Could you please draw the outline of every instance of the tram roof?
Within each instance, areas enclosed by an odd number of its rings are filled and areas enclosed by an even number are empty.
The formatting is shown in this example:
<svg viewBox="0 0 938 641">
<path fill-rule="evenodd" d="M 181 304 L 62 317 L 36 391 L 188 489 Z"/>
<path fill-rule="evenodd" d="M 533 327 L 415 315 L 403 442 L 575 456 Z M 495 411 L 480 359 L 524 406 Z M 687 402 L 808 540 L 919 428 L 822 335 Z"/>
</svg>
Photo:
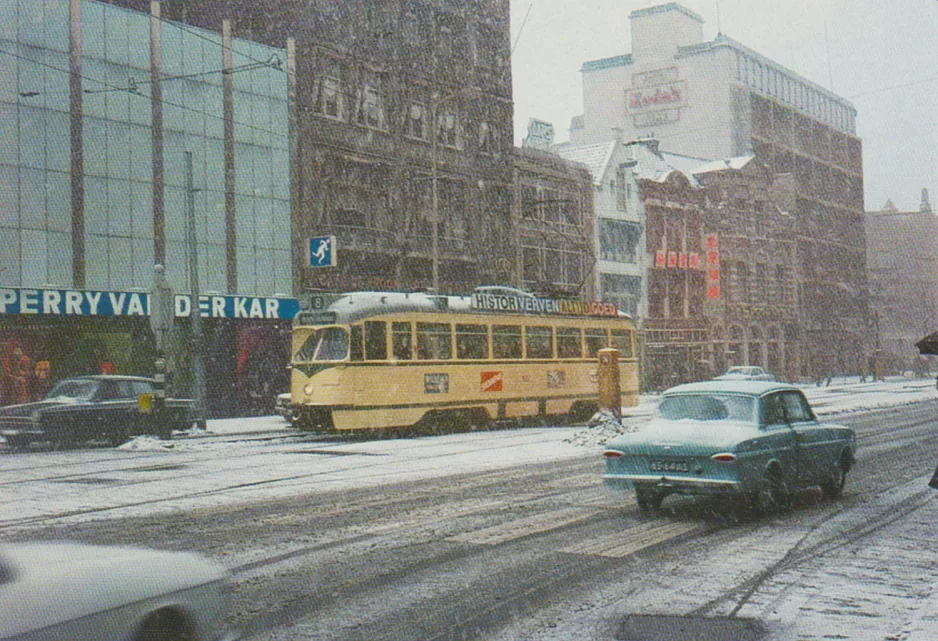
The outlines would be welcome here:
<svg viewBox="0 0 938 641">
<path fill-rule="evenodd" d="M 396 292 L 366 291 L 337 294 L 324 310 L 305 310 L 297 314 L 295 321 L 300 324 L 348 324 L 377 314 L 396 313 L 460 313 L 530 315 L 537 313 L 509 310 L 481 309 L 473 305 L 474 296 L 496 296 L 502 299 L 520 299 L 533 305 L 557 302 L 550 299 L 541 299 L 529 293 L 509 288 L 480 287 L 471 295 L 460 296 L 442 295 L 429 292 Z M 550 316 L 602 318 L 602 314 L 576 313 L 545 313 Z M 616 315 L 606 314 L 606 318 L 632 318 L 620 310 Z M 585 305 L 580 300 L 574 304 Z"/>
</svg>

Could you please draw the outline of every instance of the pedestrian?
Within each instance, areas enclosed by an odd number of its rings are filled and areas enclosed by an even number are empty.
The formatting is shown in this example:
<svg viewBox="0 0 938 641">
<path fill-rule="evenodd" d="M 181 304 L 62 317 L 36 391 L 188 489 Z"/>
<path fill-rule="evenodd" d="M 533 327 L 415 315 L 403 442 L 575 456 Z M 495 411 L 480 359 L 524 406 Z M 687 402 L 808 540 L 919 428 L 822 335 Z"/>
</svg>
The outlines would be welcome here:
<svg viewBox="0 0 938 641">
<path fill-rule="evenodd" d="M 931 478 L 928 484 L 928 486 L 934 489 L 938 490 L 938 467 L 937 467 Z"/>
</svg>

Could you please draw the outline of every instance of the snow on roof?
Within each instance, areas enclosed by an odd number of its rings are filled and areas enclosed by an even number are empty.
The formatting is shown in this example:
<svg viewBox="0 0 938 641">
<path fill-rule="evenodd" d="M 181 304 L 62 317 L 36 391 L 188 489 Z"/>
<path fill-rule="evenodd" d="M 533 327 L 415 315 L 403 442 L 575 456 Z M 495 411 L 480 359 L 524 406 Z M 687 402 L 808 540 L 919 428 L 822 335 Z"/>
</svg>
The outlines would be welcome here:
<svg viewBox="0 0 938 641">
<path fill-rule="evenodd" d="M 661 155 L 666 162 L 673 167 L 688 176 L 694 183 L 693 175 L 696 169 L 702 165 L 710 162 L 709 159 L 684 155 L 671 152 L 662 152 Z"/>
<path fill-rule="evenodd" d="M 696 175 L 717 171 L 721 171 L 729 169 L 738 170 L 744 167 L 756 157 L 753 155 L 747 155 L 717 160 L 706 163 L 694 169 L 692 173 Z"/>
<path fill-rule="evenodd" d="M 578 162 L 588 167 L 592 177 L 594 185 L 600 185 L 616 145 L 616 141 L 578 146 L 566 146 L 552 148 L 556 154 L 567 160 Z"/>
<path fill-rule="evenodd" d="M 671 174 L 675 171 L 685 176 L 692 185 L 696 187 L 700 184 L 694 176 L 695 169 L 708 162 L 707 159 L 660 151 L 657 147 L 657 141 L 650 139 L 639 139 L 623 145 L 626 150 L 626 157 L 635 162 L 634 169 L 635 176 L 640 179 L 653 180 L 657 182 L 665 182 Z M 594 185 L 600 185 L 615 153 L 617 141 L 575 146 L 564 144 L 552 147 L 552 151 L 561 157 L 568 160 L 578 162 L 588 167 L 592 176 Z"/>
<path fill-rule="evenodd" d="M 636 162 L 635 173 L 638 178 L 661 182 L 665 182 L 673 172 L 677 172 L 685 176 L 690 183 L 696 187 L 700 185 L 691 172 L 676 166 L 670 162 L 668 156 L 679 164 L 683 164 L 682 160 L 671 154 L 664 154 L 658 150 L 656 141 L 648 140 L 636 140 L 627 145 L 631 156 Z"/>
</svg>

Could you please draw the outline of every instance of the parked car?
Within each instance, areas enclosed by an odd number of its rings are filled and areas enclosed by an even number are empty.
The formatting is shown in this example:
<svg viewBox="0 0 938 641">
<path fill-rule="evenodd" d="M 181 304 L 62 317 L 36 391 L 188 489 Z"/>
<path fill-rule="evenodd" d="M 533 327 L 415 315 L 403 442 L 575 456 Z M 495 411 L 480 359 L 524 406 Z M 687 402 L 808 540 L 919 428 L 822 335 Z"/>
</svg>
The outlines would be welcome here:
<svg viewBox="0 0 938 641">
<path fill-rule="evenodd" d="M 102 641 L 106 639 L 129 641 L 231 641 L 237 636 L 223 630 L 224 606 L 223 590 L 228 577 L 221 567 L 195 554 L 61 542 L 9 544 L 0 545 L 0 637 L 1 641 Z"/>
<path fill-rule="evenodd" d="M 762 381 L 771 381 L 776 379 L 770 372 L 759 366 L 732 366 L 723 374 L 714 378 L 714 380 L 739 380 Z"/>
<path fill-rule="evenodd" d="M 827 497 L 840 497 L 848 473 L 855 461 L 856 441 L 852 428 L 819 421 L 800 389 L 783 383 L 758 381 L 711 381 L 677 386 L 664 392 L 654 417 L 636 432 L 619 435 L 606 443 L 604 483 L 618 490 L 633 488 L 639 508 L 643 511 L 658 510 L 663 499 L 670 494 L 744 496 L 757 511 L 766 512 L 784 506 L 790 491 L 818 485 Z"/>
<path fill-rule="evenodd" d="M 292 424 L 296 419 L 296 411 L 292 403 L 292 399 L 291 394 L 289 392 L 280 394 L 276 397 L 274 409 L 276 413 Z"/>
<path fill-rule="evenodd" d="M 0 433 L 11 447 L 24 448 L 34 441 L 51 441 L 62 444 L 101 438 L 117 446 L 136 435 L 191 427 L 192 400 L 187 399 L 166 399 L 162 425 L 155 425 L 151 414 L 145 412 L 140 400 L 141 395 L 154 395 L 154 381 L 148 378 L 116 375 L 96 375 L 63 379 L 54 386 L 42 401 L 0 408 Z"/>
</svg>

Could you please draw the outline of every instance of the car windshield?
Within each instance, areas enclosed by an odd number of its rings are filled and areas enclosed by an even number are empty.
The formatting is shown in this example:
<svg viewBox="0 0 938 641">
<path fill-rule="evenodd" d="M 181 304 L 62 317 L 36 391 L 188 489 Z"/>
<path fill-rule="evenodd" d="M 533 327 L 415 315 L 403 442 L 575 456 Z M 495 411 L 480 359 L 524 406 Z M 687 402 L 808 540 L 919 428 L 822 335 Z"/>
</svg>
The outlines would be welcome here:
<svg viewBox="0 0 938 641">
<path fill-rule="evenodd" d="M 342 327 L 326 327 L 314 331 L 295 354 L 294 361 L 299 362 L 344 360 L 348 353 L 348 332 Z"/>
<path fill-rule="evenodd" d="M 55 385 L 45 398 L 50 399 L 67 397 L 82 400 L 90 400 L 97 388 L 96 382 L 89 380 L 64 380 Z"/>
<path fill-rule="evenodd" d="M 723 420 L 746 421 L 753 421 L 755 405 L 754 399 L 747 396 L 712 394 L 683 394 L 663 397 L 658 408 L 658 416 L 665 419 L 674 420 L 688 419 L 702 421 L 718 421 Z"/>
</svg>

